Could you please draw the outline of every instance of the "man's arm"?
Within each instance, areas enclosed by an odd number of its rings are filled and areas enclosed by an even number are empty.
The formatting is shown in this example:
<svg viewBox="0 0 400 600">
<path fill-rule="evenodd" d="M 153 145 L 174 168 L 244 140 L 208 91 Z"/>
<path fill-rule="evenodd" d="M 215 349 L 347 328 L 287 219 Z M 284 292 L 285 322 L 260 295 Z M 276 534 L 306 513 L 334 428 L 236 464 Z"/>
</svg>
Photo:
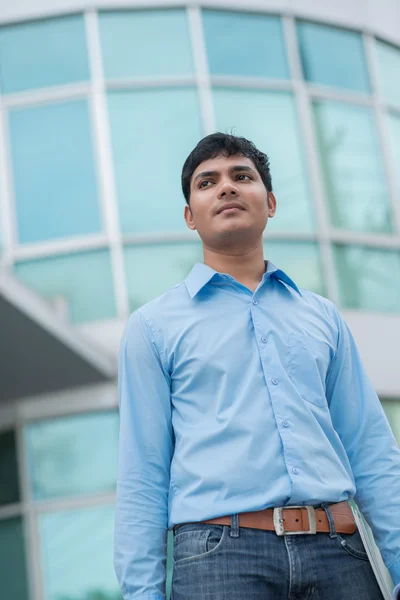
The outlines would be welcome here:
<svg viewBox="0 0 400 600">
<path fill-rule="evenodd" d="M 395 583 L 400 584 L 400 450 L 391 430 L 377 395 L 364 369 L 353 337 L 347 325 L 335 307 L 334 316 L 338 331 L 337 351 L 329 368 L 326 380 L 326 393 L 329 404 L 333 424 L 342 441 L 350 462 L 354 476 L 357 490 L 355 500 L 372 529 L 378 547 Z"/>
<path fill-rule="evenodd" d="M 163 600 L 165 595 L 167 531 L 168 523 L 168 497 L 171 461 L 173 450 L 173 436 L 171 418 L 169 377 L 164 365 L 149 325 L 138 310 L 130 317 L 121 343 L 119 359 L 119 397 L 120 419 L 119 456 L 116 503 L 114 565 L 124 600 Z"/>
</svg>

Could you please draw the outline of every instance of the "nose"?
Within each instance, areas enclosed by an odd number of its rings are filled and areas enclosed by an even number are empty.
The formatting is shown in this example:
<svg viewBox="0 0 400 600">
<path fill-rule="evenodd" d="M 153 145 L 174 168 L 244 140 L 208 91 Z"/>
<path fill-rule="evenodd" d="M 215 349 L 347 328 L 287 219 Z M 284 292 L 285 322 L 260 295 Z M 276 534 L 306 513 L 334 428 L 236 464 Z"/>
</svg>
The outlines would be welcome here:
<svg viewBox="0 0 400 600">
<path fill-rule="evenodd" d="M 220 198 L 231 197 L 236 197 L 239 195 L 239 191 L 232 181 L 226 180 L 221 183 L 221 185 L 218 194 L 219 199 Z"/>
</svg>

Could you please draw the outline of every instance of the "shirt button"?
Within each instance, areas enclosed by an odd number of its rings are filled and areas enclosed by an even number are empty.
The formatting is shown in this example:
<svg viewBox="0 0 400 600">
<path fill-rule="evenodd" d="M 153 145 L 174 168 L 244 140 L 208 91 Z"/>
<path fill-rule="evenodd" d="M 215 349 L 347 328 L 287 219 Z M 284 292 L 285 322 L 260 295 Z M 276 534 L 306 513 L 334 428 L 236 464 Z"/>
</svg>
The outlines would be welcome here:
<svg viewBox="0 0 400 600">
<path fill-rule="evenodd" d="M 288 428 L 290 426 L 288 421 L 283 421 L 282 424 L 284 428 Z"/>
<path fill-rule="evenodd" d="M 259 302 L 255 299 L 252 300 L 253 305 L 257 305 L 258 303 Z"/>
<path fill-rule="evenodd" d="M 299 473 L 299 469 L 297 467 L 293 467 L 292 469 L 292 473 L 294 474 L 298 474 Z"/>
<path fill-rule="evenodd" d="M 278 384 L 278 380 L 276 379 L 272 379 L 271 381 L 273 385 L 277 385 Z"/>
<path fill-rule="evenodd" d="M 266 337 L 262 337 L 261 340 L 263 343 L 267 343 L 267 338 Z"/>
</svg>

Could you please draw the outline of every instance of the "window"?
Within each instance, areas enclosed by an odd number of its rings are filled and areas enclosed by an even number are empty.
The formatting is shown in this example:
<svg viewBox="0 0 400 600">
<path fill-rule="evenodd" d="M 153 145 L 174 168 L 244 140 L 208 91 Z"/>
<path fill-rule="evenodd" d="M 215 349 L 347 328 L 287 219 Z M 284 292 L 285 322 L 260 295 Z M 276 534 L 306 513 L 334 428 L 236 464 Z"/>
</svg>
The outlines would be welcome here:
<svg viewBox="0 0 400 600">
<path fill-rule="evenodd" d="M 28 585 L 27 581 L 24 542 L 25 537 L 22 519 L 16 516 L 15 518 L 0 520 L 0 561 L 2 577 L 1 578 L 1 589 L 2 597 L 14 600 L 28 600 Z"/>
<path fill-rule="evenodd" d="M 19 242 L 27 243 L 97 232 L 101 230 L 96 179 L 93 156 L 91 133 L 87 101 L 80 100 L 44 105 L 30 108 L 14 110 L 10 112 L 10 127 L 18 232 Z"/>
<path fill-rule="evenodd" d="M 361 34 L 314 23 L 299 22 L 297 27 L 299 48 L 303 69 L 304 78 L 312 83 L 368 93 L 370 89 L 369 79 Z"/>
<path fill-rule="evenodd" d="M 400 444 L 400 399 L 382 399 L 381 402 L 389 422 L 396 439 Z"/>
<path fill-rule="evenodd" d="M 15 503 L 20 502 L 20 493 L 18 481 L 18 469 L 16 451 L 16 445 L 15 434 L 13 430 L 9 431 L 0 432 L 0 505 Z"/>
<path fill-rule="evenodd" d="M 186 10 L 176 9 L 172 10 L 147 10 L 108 12 L 100 13 L 100 31 L 105 77 L 113 79 L 145 76 L 146 77 L 164 75 L 191 75 L 193 71 L 193 62 Z"/>
<path fill-rule="evenodd" d="M 364 232 L 375 232 L 390 233 L 392 229 L 389 200 L 381 152 L 378 144 L 375 124 L 371 110 L 364 107 L 333 101 L 316 101 L 314 105 L 314 115 L 321 163 L 331 222 L 334 227 Z"/>
<path fill-rule="evenodd" d="M 110 256 L 108 250 L 100 250 L 89 252 L 72 254 L 18 262 L 14 267 L 17 278 L 50 301 L 60 300 L 66 303 L 69 317 L 72 323 L 78 323 L 113 318 L 116 313 L 113 290 Z"/>
<path fill-rule="evenodd" d="M 203 10 L 203 27 L 210 73 L 214 75 L 232 75 L 248 77 L 252 76 L 285 79 L 289 79 L 289 72 L 284 42 L 283 30 L 280 18 L 247 13 L 209 10 Z"/>
<path fill-rule="evenodd" d="M 337 278 L 339 283 L 340 303 L 343 308 L 387 312 L 400 312 L 400 253 L 395 251 L 357 246 L 351 246 L 337 245 L 334 250 Z"/>
<path fill-rule="evenodd" d="M 125 247 L 125 261 L 130 310 L 134 311 L 148 301 L 160 295 L 176 284 L 183 282 L 186 277 L 197 262 L 203 262 L 203 255 L 200 243 L 164 244 Z"/>
<path fill-rule="evenodd" d="M 400 49 L 380 41 L 376 41 L 376 50 L 378 62 L 378 87 L 380 95 L 388 102 L 400 107 L 400 82 L 399 78 L 400 68 Z"/>
<path fill-rule="evenodd" d="M 400 198 L 400 172 L 399 168 L 400 162 L 400 113 L 393 114 L 389 113 L 386 118 L 387 120 L 387 125 L 389 132 L 390 144 L 392 156 L 392 161 L 395 168 L 394 173 L 396 179 L 398 194 Z"/>
<path fill-rule="evenodd" d="M 218 88 L 214 88 L 213 95 L 218 130 L 231 132 L 235 135 L 243 136 L 253 141 L 259 149 L 266 153 L 270 158 L 273 190 L 277 198 L 277 211 L 275 217 L 268 224 L 269 231 L 311 231 L 315 229 L 314 217 L 304 158 L 304 152 L 300 138 L 297 114 L 292 96 L 287 93 Z"/>
<path fill-rule="evenodd" d="M 0 56 L 1 92 L 6 93 L 19 92 L 32 89 L 84 81 L 89 80 L 89 72 L 83 15 L 76 15 L 66 17 L 21 23 L 0 28 Z"/>
<path fill-rule="evenodd" d="M 183 164 L 187 156 L 202 136 L 197 91 L 190 89 L 159 89 L 157 90 L 144 90 L 109 94 L 109 108 L 116 179 L 121 228 L 124 233 L 133 232 L 182 231 L 187 229 L 183 215 L 185 201 L 181 190 L 180 177 Z"/>
</svg>

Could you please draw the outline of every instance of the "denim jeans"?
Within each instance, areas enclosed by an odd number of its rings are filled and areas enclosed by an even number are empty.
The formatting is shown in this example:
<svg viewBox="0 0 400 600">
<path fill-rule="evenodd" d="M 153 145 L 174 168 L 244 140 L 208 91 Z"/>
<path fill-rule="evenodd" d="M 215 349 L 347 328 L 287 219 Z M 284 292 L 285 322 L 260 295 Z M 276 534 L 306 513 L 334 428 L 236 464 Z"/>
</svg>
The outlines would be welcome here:
<svg viewBox="0 0 400 600">
<path fill-rule="evenodd" d="M 230 526 L 203 524 L 190 524 L 179 526 L 174 533 L 173 571 L 171 600 L 382 600 L 382 595 L 375 578 L 358 531 L 350 535 L 338 534 L 334 531 L 309 535 L 276 536 L 276 532 L 237 527 L 237 516 L 233 516 Z"/>
</svg>

